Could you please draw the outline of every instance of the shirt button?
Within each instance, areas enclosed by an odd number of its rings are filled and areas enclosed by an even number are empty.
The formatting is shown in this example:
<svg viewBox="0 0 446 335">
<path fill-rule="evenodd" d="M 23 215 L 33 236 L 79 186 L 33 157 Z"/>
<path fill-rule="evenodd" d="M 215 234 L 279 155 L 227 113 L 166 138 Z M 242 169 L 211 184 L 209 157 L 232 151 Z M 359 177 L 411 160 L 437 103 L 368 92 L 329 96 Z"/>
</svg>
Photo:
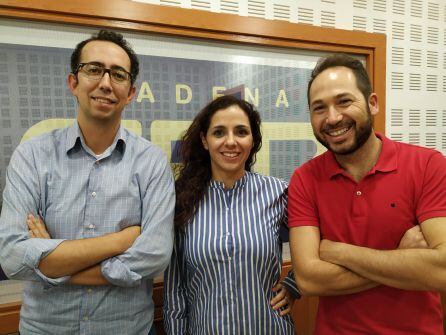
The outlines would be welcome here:
<svg viewBox="0 0 446 335">
<path fill-rule="evenodd" d="M 92 289 L 88 289 L 87 291 L 88 293 L 92 293 Z"/>
<path fill-rule="evenodd" d="M 93 224 L 91 224 L 87 227 L 90 229 L 94 229 L 95 227 L 95 225 Z"/>
<path fill-rule="evenodd" d="M 231 261 L 232 259 L 232 257 L 228 257 L 228 260 Z"/>
<path fill-rule="evenodd" d="M 88 316 L 84 316 L 83 319 L 84 321 L 88 321 L 89 317 L 88 319 Z"/>
<path fill-rule="evenodd" d="M 226 211 L 229 211 L 231 209 L 228 207 L 227 206 Z"/>
<path fill-rule="evenodd" d="M 100 164 L 100 161 L 96 161 L 95 164 L 98 165 Z"/>
<path fill-rule="evenodd" d="M 229 236 L 231 235 L 230 232 L 227 232 L 226 235 Z"/>
<path fill-rule="evenodd" d="M 97 193 L 95 192 L 93 192 L 91 193 L 92 197 L 96 197 Z"/>
<path fill-rule="evenodd" d="M 358 196 L 362 195 L 362 192 L 361 191 L 357 191 L 356 194 Z"/>
</svg>

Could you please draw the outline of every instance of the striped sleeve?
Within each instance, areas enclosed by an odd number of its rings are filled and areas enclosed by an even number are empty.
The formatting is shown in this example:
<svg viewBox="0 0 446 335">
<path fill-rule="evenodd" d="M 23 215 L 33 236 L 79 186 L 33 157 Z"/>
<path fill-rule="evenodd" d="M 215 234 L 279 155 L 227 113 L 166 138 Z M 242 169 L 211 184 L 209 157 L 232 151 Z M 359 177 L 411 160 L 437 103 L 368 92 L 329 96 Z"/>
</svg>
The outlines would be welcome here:
<svg viewBox="0 0 446 335">
<path fill-rule="evenodd" d="M 175 235 L 175 241 L 171 261 L 164 275 L 164 303 L 163 307 L 164 315 L 164 327 L 167 335 L 178 335 L 187 334 L 187 299 L 185 283 L 187 279 L 186 280 L 185 268 L 182 264 L 182 256 L 177 252 L 183 248 L 180 248 L 182 238 L 181 233 L 177 232 Z"/>
</svg>

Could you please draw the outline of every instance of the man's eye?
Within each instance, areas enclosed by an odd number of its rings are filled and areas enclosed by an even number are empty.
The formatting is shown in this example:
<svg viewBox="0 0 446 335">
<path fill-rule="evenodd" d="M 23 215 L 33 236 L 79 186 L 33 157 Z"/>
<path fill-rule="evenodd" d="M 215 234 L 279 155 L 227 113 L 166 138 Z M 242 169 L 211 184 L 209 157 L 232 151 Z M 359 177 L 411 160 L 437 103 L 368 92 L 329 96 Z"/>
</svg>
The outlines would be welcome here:
<svg viewBox="0 0 446 335">
<path fill-rule="evenodd" d="M 119 71 L 114 71 L 113 70 L 112 75 L 114 78 L 115 79 L 119 81 L 123 81 L 127 79 L 127 76 L 125 72 L 121 71 L 117 70 Z"/>
<path fill-rule="evenodd" d="M 343 99 L 339 101 L 339 105 L 343 106 L 347 106 L 351 104 L 352 100 L 350 99 Z"/>
<path fill-rule="evenodd" d="M 98 66 L 94 66 L 90 65 L 91 66 L 86 67 L 86 70 L 88 74 L 101 74 L 102 72 L 102 68 Z"/>
<path fill-rule="evenodd" d="M 312 112 L 317 113 L 318 113 L 322 112 L 324 108 L 322 107 L 324 106 L 316 106 L 312 108 Z"/>
</svg>

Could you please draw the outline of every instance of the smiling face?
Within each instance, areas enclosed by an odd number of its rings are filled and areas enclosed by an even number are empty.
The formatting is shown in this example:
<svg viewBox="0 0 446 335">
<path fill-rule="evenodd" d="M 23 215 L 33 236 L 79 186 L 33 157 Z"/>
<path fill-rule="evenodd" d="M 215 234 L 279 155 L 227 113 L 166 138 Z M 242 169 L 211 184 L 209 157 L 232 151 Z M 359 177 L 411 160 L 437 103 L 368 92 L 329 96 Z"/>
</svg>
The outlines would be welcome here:
<svg viewBox="0 0 446 335">
<path fill-rule="evenodd" d="M 91 79 L 84 72 L 80 71 L 76 74 L 70 74 L 68 78 L 68 84 L 71 91 L 78 101 L 78 119 L 81 124 L 87 122 L 94 123 L 98 121 L 119 123 L 121 119 L 121 115 L 124 108 L 131 100 L 135 93 L 135 88 L 131 86 L 129 81 L 122 83 L 115 83 L 111 81 L 108 72 L 99 80 Z M 92 62 L 103 66 L 106 68 L 121 68 L 130 73 L 130 59 L 124 50 L 114 43 L 106 41 L 95 40 L 88 43 L 82 49 L 80 60 L 81 63 L 88 63 Z"/>
<path fill-rule="evenodd" d="M 210 123 L 207 133 L 202 135 L 202 142 L 205 149 L 209 151 L 211 161 L 212 179 L 225 182 L 230 180 L 234 181 L 240 179 L 245 174 L 245 164 L 253 147 L 253 139 L 249 119 L 246 113 L 238 105 L 234 105 L 227 108 L 216 111 L 212 117 Z"/>
<path fill-rule="evenodd" d="M 325 70 L 318 75 L 314 80 L 310 89 L 310 116 L 314 134 L 320 143 L 336 154 L 341 155 L 347 155 L 353 153 L 367 141 L 372 133 L 372 116 L 378 112 L 378 106 L 376 94 L 372 93 L 366 101 L 363 95 L 356 85 L 356 79 L 351 69 L 344 67 L 333 67 Z"/>
</svg>

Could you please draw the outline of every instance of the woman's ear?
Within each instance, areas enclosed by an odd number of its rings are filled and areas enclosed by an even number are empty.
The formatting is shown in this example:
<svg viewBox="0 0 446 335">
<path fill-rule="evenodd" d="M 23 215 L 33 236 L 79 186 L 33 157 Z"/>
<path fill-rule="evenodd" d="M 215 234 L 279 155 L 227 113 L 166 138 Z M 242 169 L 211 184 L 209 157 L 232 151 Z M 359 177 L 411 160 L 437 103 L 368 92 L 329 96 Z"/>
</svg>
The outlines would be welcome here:
<svg viewBox="0 0 446 335">
<path fill-rule="evenodd" d="M 200 136 L 201 140 L 204 148 L 207 150 L 208 150 L 208 144 L 205 136 L 201 131 Z"/>
</svg>

